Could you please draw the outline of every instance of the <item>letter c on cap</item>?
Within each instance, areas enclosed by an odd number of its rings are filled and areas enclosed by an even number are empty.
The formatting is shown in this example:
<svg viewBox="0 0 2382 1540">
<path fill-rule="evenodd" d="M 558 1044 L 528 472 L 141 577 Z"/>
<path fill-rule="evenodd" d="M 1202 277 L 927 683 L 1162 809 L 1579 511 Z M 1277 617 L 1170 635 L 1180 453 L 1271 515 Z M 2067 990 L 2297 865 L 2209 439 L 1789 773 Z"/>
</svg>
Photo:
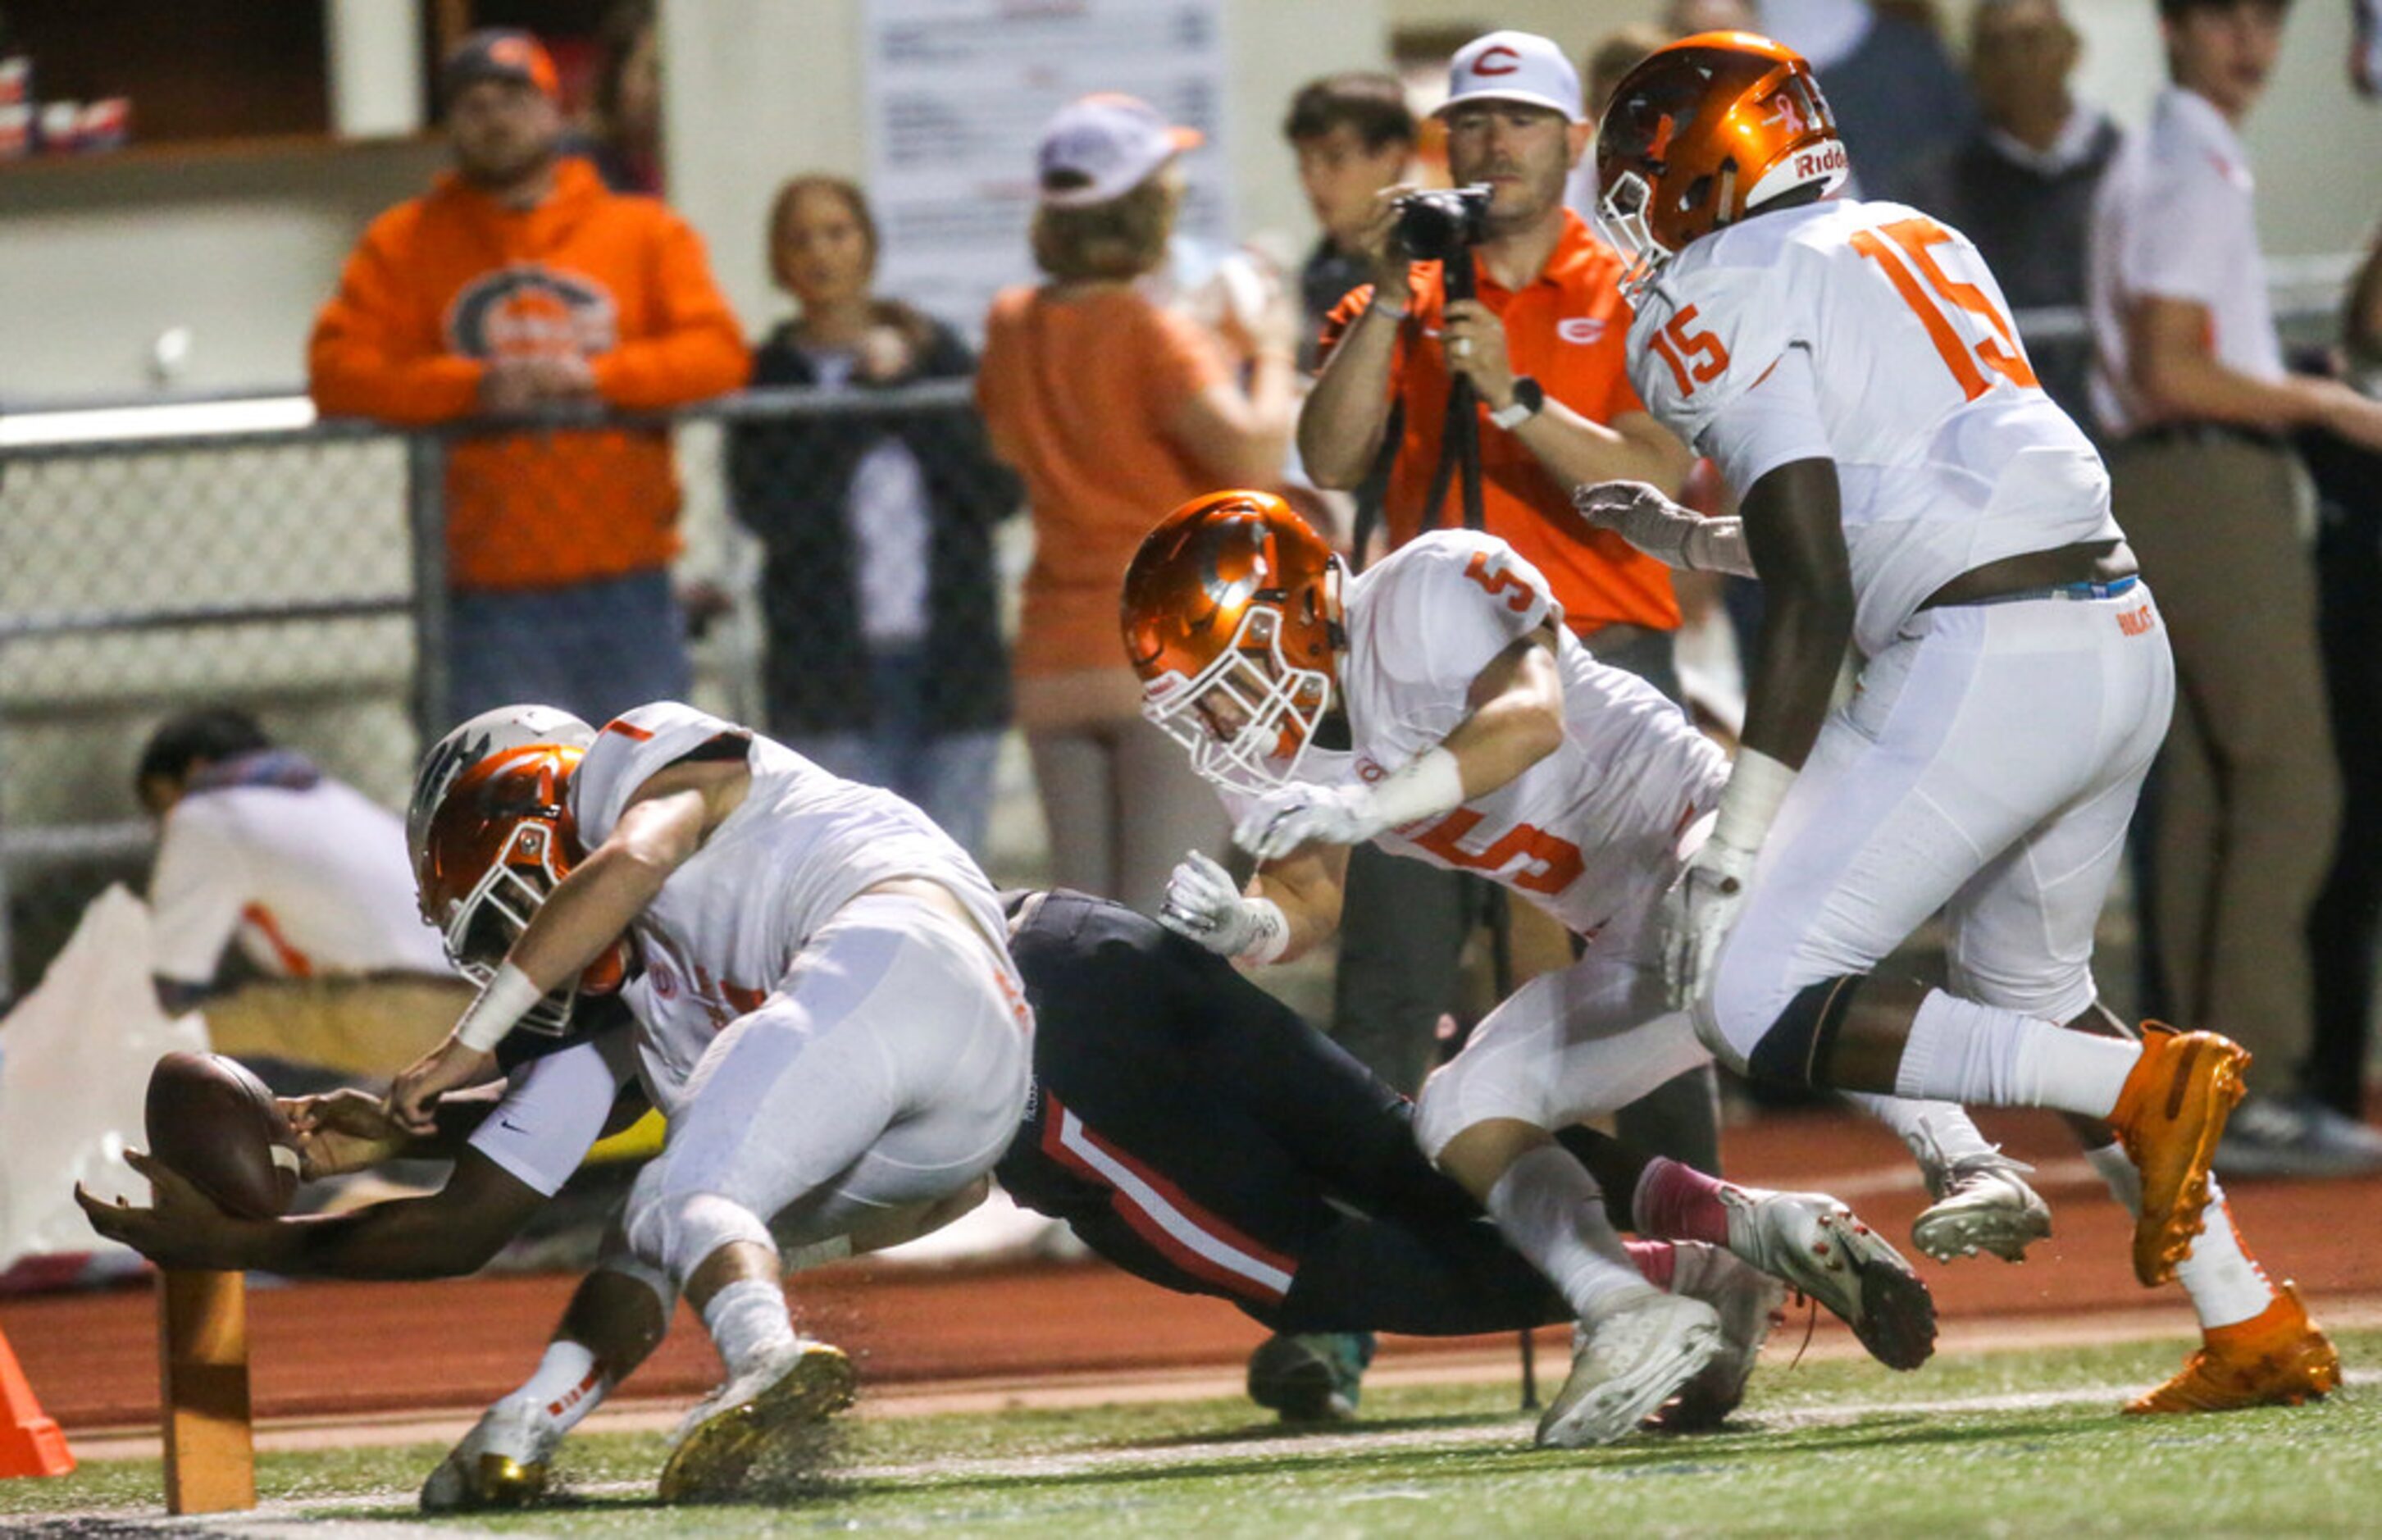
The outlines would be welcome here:
<svg viewBox="0 0 2382 1540">
<path fill-rule="evenodd" d="M 1513 48 L 1504 45 L 1497 45 L 1484 52 L 1472 67 L 1475 76 L 1501 76 L 1516 72 L 1519 67 L 1520 56 Z"/>
</svg>

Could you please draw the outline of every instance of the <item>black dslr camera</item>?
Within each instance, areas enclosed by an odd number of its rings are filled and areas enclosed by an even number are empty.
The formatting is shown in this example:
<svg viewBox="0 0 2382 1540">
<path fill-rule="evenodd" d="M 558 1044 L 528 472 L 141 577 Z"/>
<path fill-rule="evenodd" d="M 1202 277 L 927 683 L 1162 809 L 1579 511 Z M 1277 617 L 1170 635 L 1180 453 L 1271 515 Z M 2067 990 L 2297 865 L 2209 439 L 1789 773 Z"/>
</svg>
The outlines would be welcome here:
<svg viewBox="0 0 2382 1540">
<path fill-rule="evenodd" d="M 1449 263 L 1465 255 L 1486 238 L 1485 223 L 1494 189 L 1484 183 L 1461 188 L 1420 191 L 1397 199 L 1394 235 L 1400 246 L 1413 261 Z"/>
</svg>

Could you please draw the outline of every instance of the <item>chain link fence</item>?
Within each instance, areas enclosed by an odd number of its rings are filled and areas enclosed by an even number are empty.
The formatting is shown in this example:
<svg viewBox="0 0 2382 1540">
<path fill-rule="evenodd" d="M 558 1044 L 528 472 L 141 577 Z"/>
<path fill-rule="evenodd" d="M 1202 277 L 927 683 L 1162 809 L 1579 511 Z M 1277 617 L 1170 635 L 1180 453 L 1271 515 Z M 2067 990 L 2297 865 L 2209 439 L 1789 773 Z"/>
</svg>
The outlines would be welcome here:
<svg viewBox="0 0 2382 1540">
<path fill-rule="evenodd" d="M 840 773 L 895 787 L 943 821 L 1007 881 L 1041 876 L 1041 829 L 1023 754 L 1009 734 L 1007 637 L 1029 543 L 1015 482 L 987 450 L 964 380 L 885 389 L 757 389 L 658 419 L 578 415 L 404 432 L 344 421 L 247 432 L 0 443 L 0 992 L 36 981 L 92 897 L 114 880 L 142 887 L 153 833 L 133 797 L 132 770 L 146 737 L 166 717 L 207 703 L 248 708 L 274 736 L 389 807 L 401 807 L 424 738 L 493 698 L 574 704 L 593 721 L 658 693 L 673 669 L 698 703 L 784 738 Z M 514 585 L 541 575 L 598 576 L 660 561 L 674 508 L 684 550 L 663 578 L 558 613 Z M 2283 326 L 2295 342 L 2331 338 L 2345 258 L 2277 273 Z M 2082 316 L 2046 311 L 2019 317 L 2031 348 L 2056 353 L 2081 347 Z"/>
<path fill-rule="evenodd" d="M 757 390 L 660 419 L 553 418 L 526 431 L 477 425 L 405 433 L 344 421 L 264 431 L 0 446 L 0 919 L 7 985 L 30 987 L 107 882 L 143 886 L 154 832 L 137 805 L 131 774 L 146 738 L 165 718 L 203 704 L 249 709 L 274 737 L 386 805 L 401 807 L 422 743 L 489 698 L 564 698 L 554 680 L 595 680 L 594 721 L 662 690 L 643 687 L 657 653 L 699 703 L 785 737 L 842 771 L 905 788 L 984 852 L 1008 689 L 1002 605 L 1023 555 L 1016 485 L 984 449 L 964 380 L 877 391 Z M 683 554 L 621 593 L 587 566 L 666 549 L 673 505 Z M 599 577 L 598 604 L 556 608 L 521 580 L 542 573 Z M 490 658 L 530 659 L 491 683 Z M 1005 832 L 1013 865 L 1036 835 Z M 1016 766 L 1001 778 L 1016 802 Z"/>
</svg>

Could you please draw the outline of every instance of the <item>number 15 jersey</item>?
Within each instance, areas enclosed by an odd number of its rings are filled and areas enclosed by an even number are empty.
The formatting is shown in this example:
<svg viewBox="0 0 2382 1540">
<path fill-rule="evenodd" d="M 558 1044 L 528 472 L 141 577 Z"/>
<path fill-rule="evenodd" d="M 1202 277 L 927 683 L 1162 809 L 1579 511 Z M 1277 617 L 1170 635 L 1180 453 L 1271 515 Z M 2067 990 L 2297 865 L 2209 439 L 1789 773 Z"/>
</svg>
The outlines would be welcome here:
<svg viewBox="0 0 2382 1540">
<path fill-rule="evenodd" d="M 1653 416 L 1716 462 L 1738 495 L 1769 471 L 1800 459 L 1835 461 L 1857 607 L 1855 643 L 1873 657 L 1929 595 L 1966 571 L 2014 555 L 2118 536 L 2104 466 L 2091 442 L 2038 386 L 1999 288 L 1967 238 L 1903 204 L 1835 200 L 1753 216 L 1694 241 L 1665 267 L 1639 303 L 1627 347 L 1632 378 Z"/>
</svg>

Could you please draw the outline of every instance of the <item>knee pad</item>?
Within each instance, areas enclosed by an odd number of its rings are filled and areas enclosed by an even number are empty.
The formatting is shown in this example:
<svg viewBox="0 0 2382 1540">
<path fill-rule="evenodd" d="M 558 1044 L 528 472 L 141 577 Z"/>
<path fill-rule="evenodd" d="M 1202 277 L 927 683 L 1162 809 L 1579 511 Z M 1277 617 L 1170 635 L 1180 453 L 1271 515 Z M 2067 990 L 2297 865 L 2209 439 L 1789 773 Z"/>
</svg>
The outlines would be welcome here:
<svg viewBox="0 0 2382 1540">
<path fill-rule="evenodd" d="M 1868 974 L 1854 974 L 1819 981 L 1798 992 L 1755 1045 L 1747 1061 L 1749 1074 L 1755 1078 L 1809 1089 L 1829 1089 L 1828 1073 L 1836 1035 Z"/>
<path fill-rule="evenodd" d="M 596 1264 L 596 1270 L 613 1273 L 633 1280 L 646 1287 L 655 1296 L 665 1330 L 674 1315 L 680 1290 L 667 1271 L 637 1256 L 629 1245 L 625 1233 L 617 1227 L 606 1237 Z"/>
<path fill-rule="evenodd" d="M 1466 1126 L 1454 1107 L 1458 1099 L 1455 1088 L 1457 1067 L 1452 1062 L 1434 1070 L 1425 1081 L 1417 1097 L 1412 1124 L 1416 1142 L 1428 1160 L 1435 1164 L 1445 1146 Z"/>
<path fill-rule="evenodd" d="M 672 1192 L 662 1176 L 669 1163 L 666 1157 L 647 1164 L 632 1189 L 623 1228 L 634 1258 L 663 1272 L 681 1287 L 705 1260 L 723 1246 L 743 1241 L 776 1250 L 766 1224 L 739 1201 L 714 1192 Z"/>
<path fill-rule="evenodd" d="M 1447 1145 L 1468 1127 L 1489 1120 L 1511 1120 L 1545 1127 L 1545 1113 L 1535 1086 L 1513 1089 L 1499 1086 L 1488 1058 L 1459 1055 L 1432 1073 L 1418 1095 L 1413 1124 L 1417 1145 L 1435 1165 Z"/>
</svg>

